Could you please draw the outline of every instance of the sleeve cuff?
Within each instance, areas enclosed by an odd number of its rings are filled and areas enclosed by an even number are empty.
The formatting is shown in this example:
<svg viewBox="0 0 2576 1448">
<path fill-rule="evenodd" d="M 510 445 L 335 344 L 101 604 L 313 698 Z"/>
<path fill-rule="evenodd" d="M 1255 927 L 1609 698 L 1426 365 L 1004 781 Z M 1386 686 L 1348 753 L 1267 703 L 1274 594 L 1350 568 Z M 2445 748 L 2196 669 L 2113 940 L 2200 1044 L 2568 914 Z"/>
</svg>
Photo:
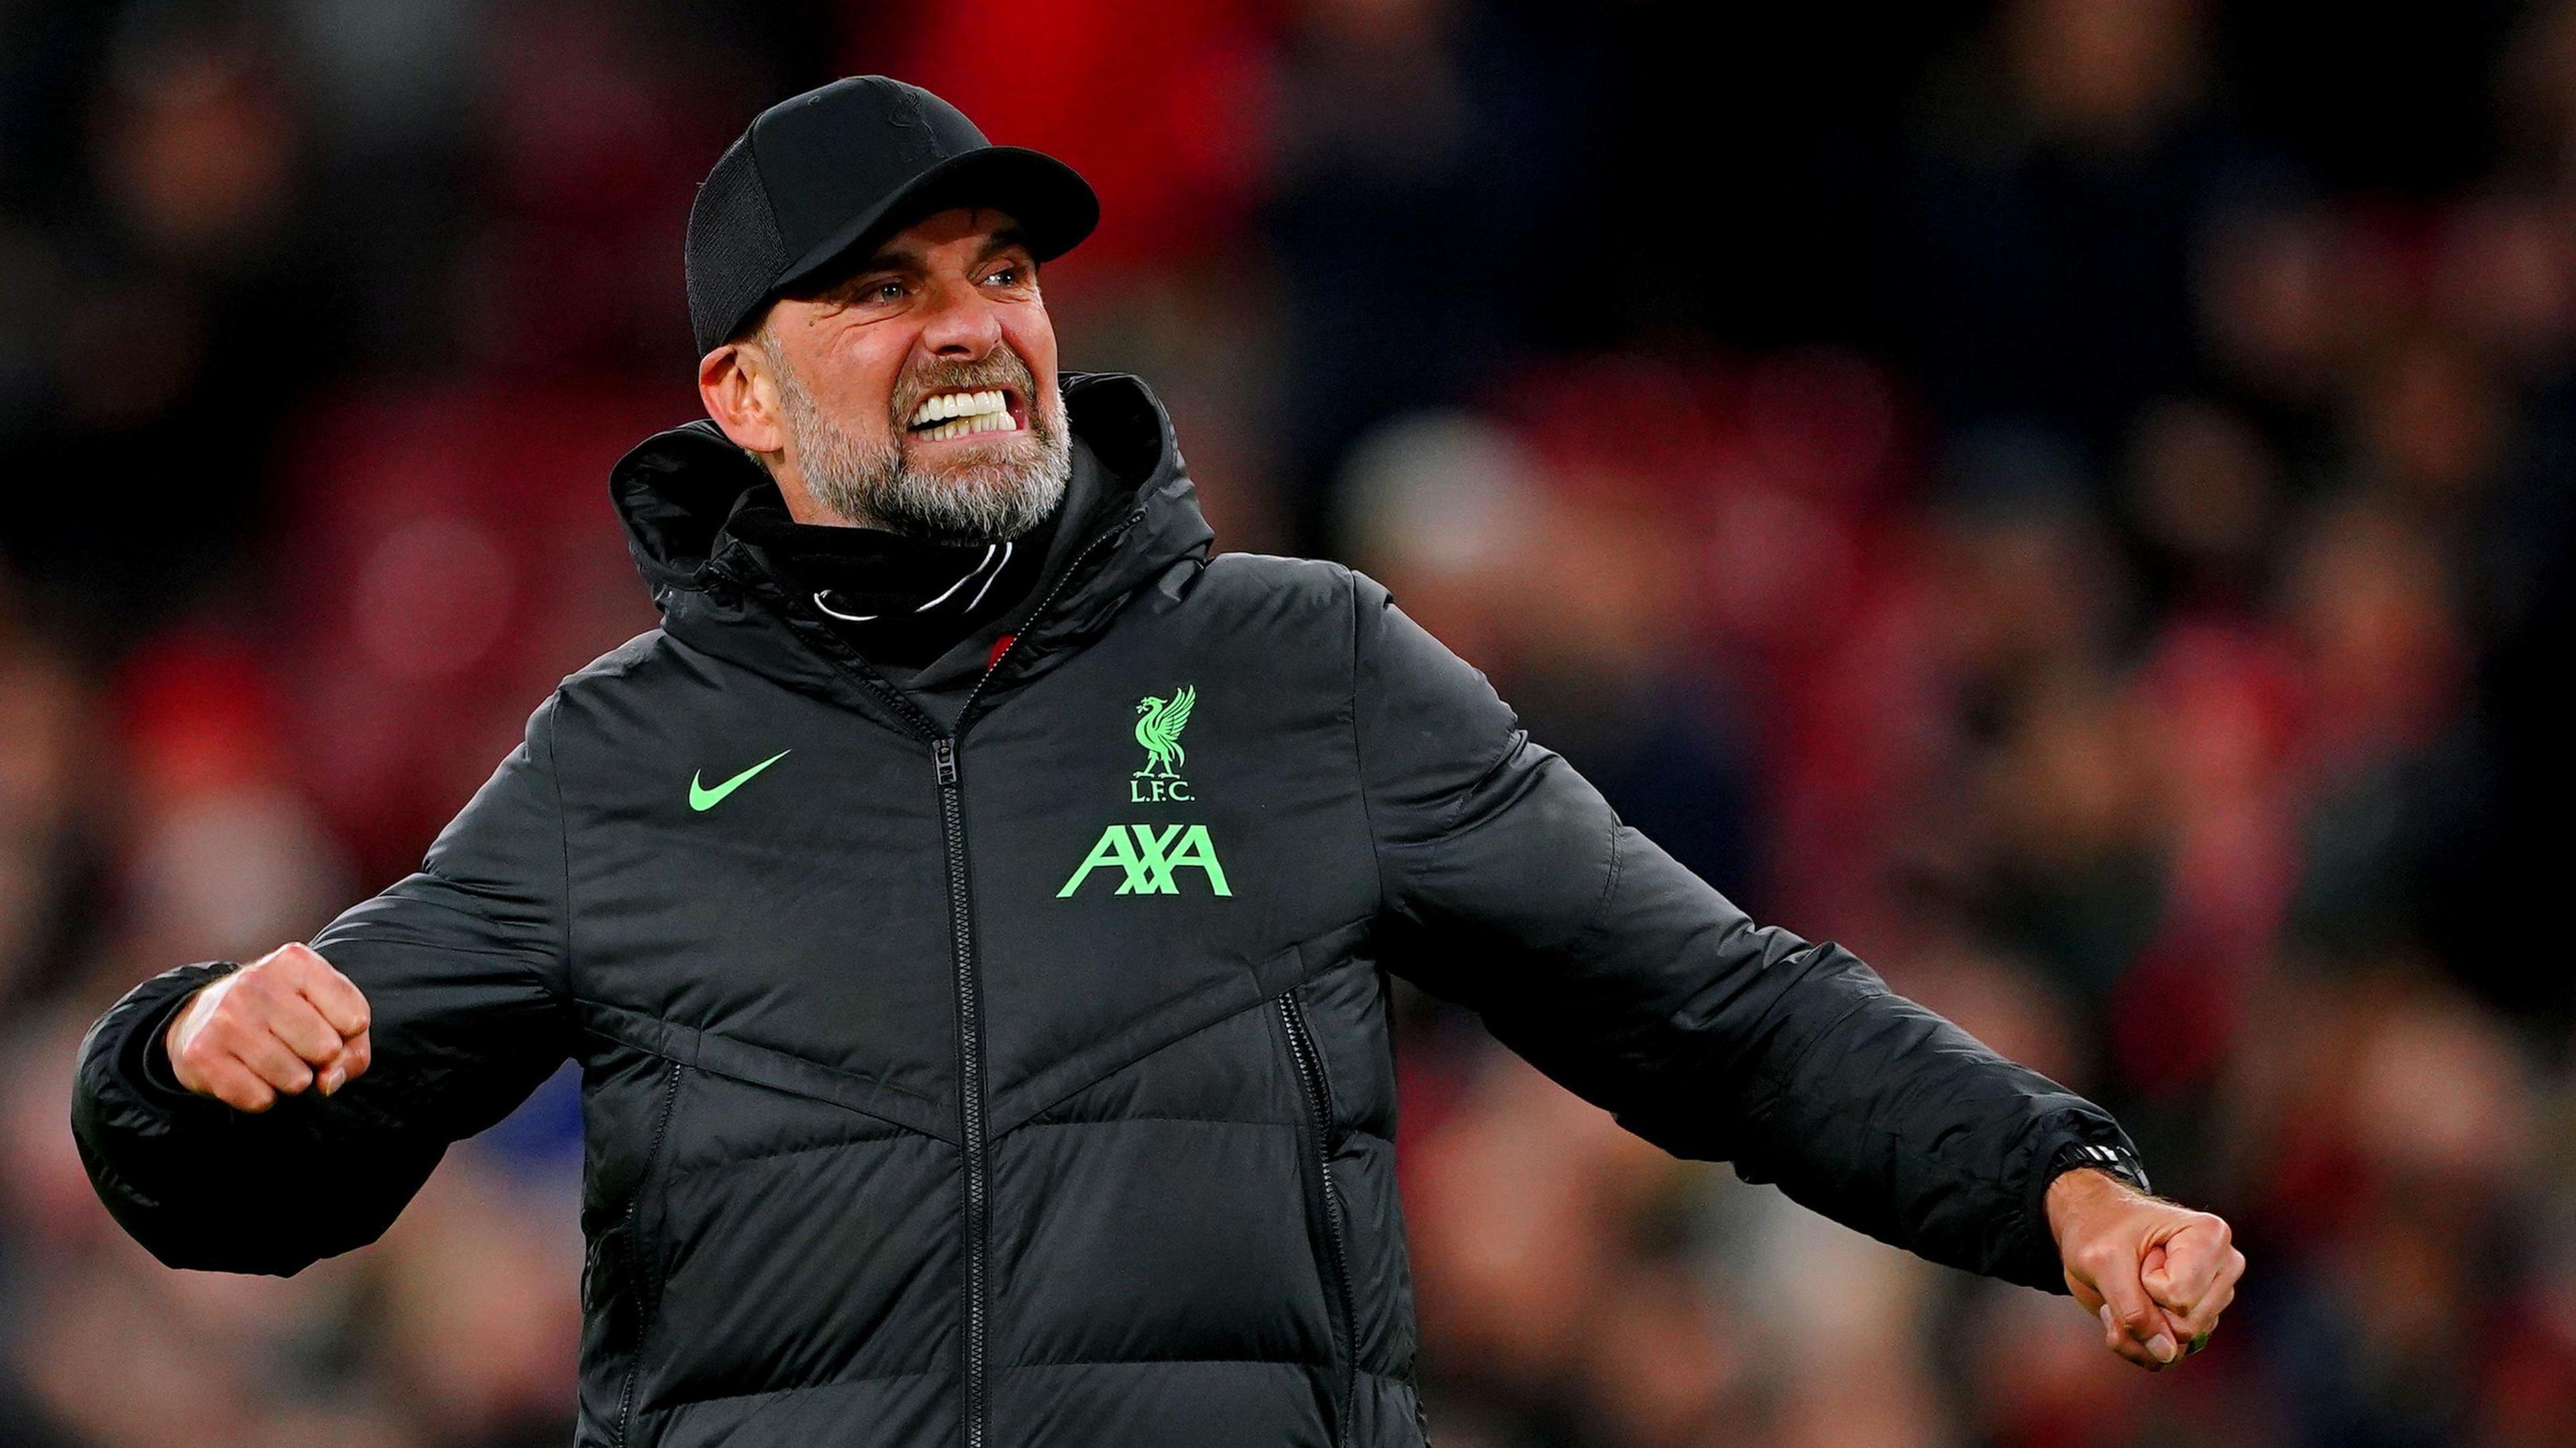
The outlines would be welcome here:
<svg viewBox="0 0 2576 1448">
<path fill-rule="evenodd" d="M 166 1035 L 172 1020 L 200 988 L 240 968 L 238 962 L 218 961 L 180 968 L 164 999 L 147 1006 L 133 1020 L 125 1039 L 115 1044 L 112 1068 L 132 1094 L 145 1103 L 168 1108 L 183 1108 L 204 1100 L 178 1082 L 167 1050 Z"/>
<path fill-rule="evenodd" d="M 2124 1175 L 2116 1168 L 2125 1163 L 2143 1191 L 2147 1175 L 2133 1143 L 2114 1119 L 2089 1107 L 2061 1116 L 2043 1126 L 2032 1143 L 2020 1259 L 2012 1271 L 1996 1274 L 2045 1291 L 2066 1295 L 2062 1261 L 2046 1212 L 2046 1193 L 2053 1180 L 2068 1169 L 2093 1168 Z"/>
<path fill-rule="evenodd" d="M 2121 1180 L 2142 1193 L 2153 1194 L 2153 1188 L 2142 1162 L 2135 1152 L 2125 1146 L 2095 1142 L 2068 1142 L 2057 1150 L 2044 1169 L 2042 1192 L 2059 1176 L 2070 1170 L 2089 1169 L 2101 1171 Z"/>
</svg>

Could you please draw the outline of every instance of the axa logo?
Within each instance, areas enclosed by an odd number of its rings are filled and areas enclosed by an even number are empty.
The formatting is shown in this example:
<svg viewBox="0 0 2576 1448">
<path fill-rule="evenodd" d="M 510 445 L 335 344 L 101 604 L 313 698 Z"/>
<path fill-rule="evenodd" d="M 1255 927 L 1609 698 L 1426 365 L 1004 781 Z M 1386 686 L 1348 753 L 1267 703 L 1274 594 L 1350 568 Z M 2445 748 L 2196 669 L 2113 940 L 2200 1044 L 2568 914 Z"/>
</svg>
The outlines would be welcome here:
<svg viewBox="0 0 2576 1448">
<path fill-rule="evenodd" d="M 1215 896 L 1225 897 L 1232 894 L 1206 825 L 1111 824 L 1106 828 L 1088 855 L 1057 892 L 1058 898 L 1072 896 L 1095 871 L 1113 867 L 1120 873 L 1117 894 L 1182 894 L 1177 878 L 1181 869 L 1198 869 Z"/>
<path fill-rule="evenodd" d="M 1149 694 L 1138 702 L 1134 738 L 1148 753 L 1144 766 L 1131 774 L 1129 787 L 1131 803 L 1187 802 L 1192 799 L 1187 780 L 1179 774 L 1187 759 L 1179 737 L 1188 722 L 1195 702 L 1195 686 L 1183 685 L 1168 698 Z"/>
</svg>

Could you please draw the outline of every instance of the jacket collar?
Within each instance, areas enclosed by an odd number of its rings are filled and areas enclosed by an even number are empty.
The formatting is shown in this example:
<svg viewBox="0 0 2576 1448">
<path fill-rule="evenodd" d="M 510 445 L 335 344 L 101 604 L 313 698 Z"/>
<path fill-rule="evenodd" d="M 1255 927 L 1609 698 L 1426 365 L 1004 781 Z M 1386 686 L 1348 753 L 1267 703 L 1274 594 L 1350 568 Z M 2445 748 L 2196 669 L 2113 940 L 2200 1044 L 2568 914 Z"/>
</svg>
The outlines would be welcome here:
<svg viewBox="0 0 2576 1448">
<path fill-rule="evenodd" d="M 705 418 L 650 436 L 621 459 L 611 474 L 611 496 L 627 531 L 630 551 L 672 637 L 800 687 L 847 698 L 855 659 L 809 604 L 782 591 L 752 545 L 725 531 L 724 523 L 748 491 L 771 486 L 765 472 Z M 1101 463 L 1101 488 L 1088 500 L 1068 494 L 1068 509 L 1088 502 L 1082 517 L 1067 517 L 1031 597 L 1046 601 L 1025 623 L 994 689 L 1044 671 L 1057 656 L 1100 631 L 1137 590 L 1176 565 L 1203 563 L 1213 541 L 1165 409 L 1140 379 L 1122 374 L 1065 373 L 1062 382 L 1070 428 Z"/>
</svg>

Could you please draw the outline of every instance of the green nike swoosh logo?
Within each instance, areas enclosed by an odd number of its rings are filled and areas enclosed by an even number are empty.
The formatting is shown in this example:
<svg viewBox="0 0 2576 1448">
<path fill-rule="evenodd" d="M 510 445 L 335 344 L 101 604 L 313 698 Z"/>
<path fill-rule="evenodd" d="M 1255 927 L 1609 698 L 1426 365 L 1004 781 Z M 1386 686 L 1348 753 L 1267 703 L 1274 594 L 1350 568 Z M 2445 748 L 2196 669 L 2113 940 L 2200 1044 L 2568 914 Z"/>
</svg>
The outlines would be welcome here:
<svg viewBox="0 0 2576 1448">
<path fill-rule="evenodd" d="M 711 789 L 702 786 L 698 773 L 694 771 L 690 784 L 689 804 L 693 811 L 703 812 L 718 804 L 743 784 L 792 751 L 783 750 L 768 759 L 754 765 Z"/>
</svg>

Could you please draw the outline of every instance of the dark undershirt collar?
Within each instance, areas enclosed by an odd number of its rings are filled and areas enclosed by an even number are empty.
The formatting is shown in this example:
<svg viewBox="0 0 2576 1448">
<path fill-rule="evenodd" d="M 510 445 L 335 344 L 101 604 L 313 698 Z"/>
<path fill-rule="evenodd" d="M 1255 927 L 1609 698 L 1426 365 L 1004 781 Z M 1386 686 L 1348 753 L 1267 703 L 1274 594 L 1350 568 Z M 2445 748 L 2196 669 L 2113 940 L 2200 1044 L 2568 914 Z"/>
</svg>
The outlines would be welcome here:
<svg viewBox="0 0 2576 1448">
<path fill-rule="evenodd" d="M 1033 529 L 1001 544 L 952 544 L 922 540 L 875 528 L 796 523 L 772 484 L 747 493 L 726 524 L 726 530 L 761 549 L 780 585 L 821 614 L 864 658 L 909 669 L 923 667 L 980 626 L 1010 610 L 1027 592 L 1042 568 L 1060 511 Z"/>
</svg>

